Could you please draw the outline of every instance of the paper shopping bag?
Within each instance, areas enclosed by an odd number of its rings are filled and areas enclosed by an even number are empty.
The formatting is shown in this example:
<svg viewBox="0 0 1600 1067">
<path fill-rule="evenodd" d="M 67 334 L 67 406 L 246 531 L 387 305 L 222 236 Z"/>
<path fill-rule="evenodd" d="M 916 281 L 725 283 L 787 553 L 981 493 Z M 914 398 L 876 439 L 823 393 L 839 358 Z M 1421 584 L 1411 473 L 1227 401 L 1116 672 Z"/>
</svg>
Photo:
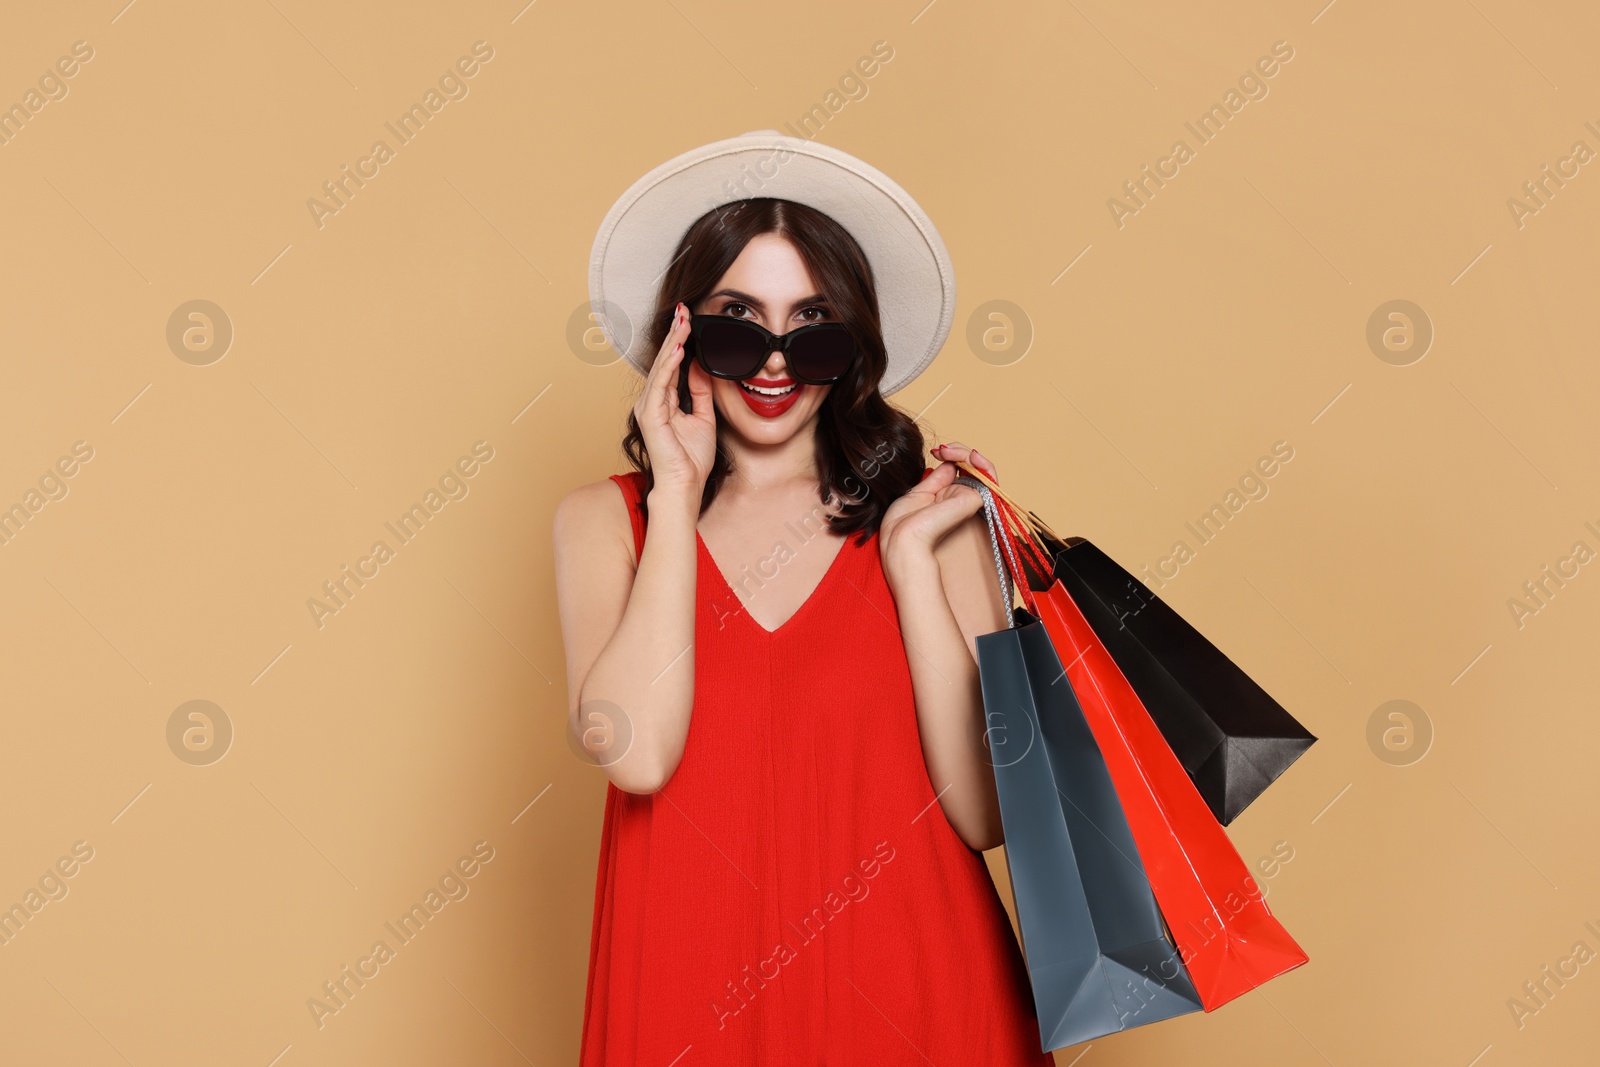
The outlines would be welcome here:
<svg viewBox="0 0 1600 1067">
<path fill-rule="evenodd" d="M 1203 635 L 1139 581 L 1088 540 L 1071 536 L 1054 556 L 1054 572 L 1115 661 L 1218 820 L 1226 826 L 1318 739 Z"/>
<path fill-rule="evenodd" d="M 1000 801 L 1007 860 L 1044 1052 L 1204 1008 L 1167 932 L 1109 772 L 1044 627 L 1024 611 L 1016 611 L 1009 628 L 975 638 L 986 721 L 986 737 Z M 1004 597 L 1010 600 L 1006 571 L 998 567 Z"/>
<path fill-rule="evenodd" d="M 1260 887 L 1132 689 L 1059 580 L 1046 591 L 1034 593 L 1040 615 L 1111 772 L 1158 900 L 1207 1012 L 1309 960 L 1305 953 L 1271 913 Z"/>
<path fill-rule="evenodd" d="M 1042 592 L 1019 580 L 1016 590 L 1045 629 L 1105 761 L 1158 905 L 1207 1012 L 1309 960 L 1305 953 L 1270 912 L 1261 889 L 1132 688 L 1059 579 L 1052 578 Z M 1048 557 L 1017 512 L 1001 497 L 997 502 L 997 540 L 1015 575 L 1046 575 Z"/>
</svg>

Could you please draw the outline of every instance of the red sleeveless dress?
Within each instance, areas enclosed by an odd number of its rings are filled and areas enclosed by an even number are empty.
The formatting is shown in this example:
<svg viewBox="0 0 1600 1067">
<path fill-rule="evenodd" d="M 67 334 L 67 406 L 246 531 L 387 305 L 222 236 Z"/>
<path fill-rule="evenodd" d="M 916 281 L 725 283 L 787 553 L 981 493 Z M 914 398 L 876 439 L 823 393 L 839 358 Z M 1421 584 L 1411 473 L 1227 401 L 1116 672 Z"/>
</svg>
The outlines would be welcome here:
<svg viewBox="0 0 1600 1067">
<path fill-rule="evenodd" d="M 812 596 L 777 631 L 768 632 L 749 615 L 698 535 L 693 710 L 682 761 L 661 792 L 638 796 L 608 785 L 596 888 L 580 1064 L 661 1066 L 966 1064 L 1047 1066 L 1021 953 L 982 856 L 962 843 L 937 803 L 921 750 L 906 650 L 874 533 L 864 544 L 847 538 Z M 639 505 L 643 474 L 612 475 L 629 503 L 637 556 L 646 534 Z M 799 537 L 833 535 L 796 529 L 787 546 L 797 551 Z"/>
</svg>

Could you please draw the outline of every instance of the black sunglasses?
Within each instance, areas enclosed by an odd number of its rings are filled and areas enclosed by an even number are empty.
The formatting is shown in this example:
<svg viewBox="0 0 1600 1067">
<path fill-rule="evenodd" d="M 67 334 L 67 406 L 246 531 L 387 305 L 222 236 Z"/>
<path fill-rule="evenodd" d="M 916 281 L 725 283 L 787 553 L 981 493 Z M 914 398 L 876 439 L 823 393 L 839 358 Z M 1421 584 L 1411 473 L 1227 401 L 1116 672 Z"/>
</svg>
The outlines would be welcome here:
<svg viewBox="0 0 1600 1067">
<path fill-rule="evenodd" d="M 783 353 L 789 374 L 797 381 L 810 384 L 828 384 L 839 380 L 847 371 L 857 353 L 857 344 L 844 323 L 832 322 L 807 324 L 782 335 L 773 334 L 754 321 L 721 315 L 691 315 L 689 334 L 685 342 L 685 357 L 691 359 L 698 358 L 703 368 L 714 377 L 740 381 L 755 376 L 774 350 Z"/>
</svg>

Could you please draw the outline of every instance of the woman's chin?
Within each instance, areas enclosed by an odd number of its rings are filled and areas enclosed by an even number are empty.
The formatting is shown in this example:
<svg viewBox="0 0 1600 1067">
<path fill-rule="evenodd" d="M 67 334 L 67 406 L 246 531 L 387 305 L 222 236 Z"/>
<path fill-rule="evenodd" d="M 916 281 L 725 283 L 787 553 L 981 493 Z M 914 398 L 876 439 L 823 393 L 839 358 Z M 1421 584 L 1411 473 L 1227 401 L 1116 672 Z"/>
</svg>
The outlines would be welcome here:
<svg viewBox="0 0 1600 1067">
<path fill-rule="evenodd" d="M 805 418 L 792 411 L 777 419 L 765 419 L 746 411 L 726 420 L 730 429 L 745 441 L 753 445 L 779 445 L 791 439 L 806 423 Z"/>
</svg>

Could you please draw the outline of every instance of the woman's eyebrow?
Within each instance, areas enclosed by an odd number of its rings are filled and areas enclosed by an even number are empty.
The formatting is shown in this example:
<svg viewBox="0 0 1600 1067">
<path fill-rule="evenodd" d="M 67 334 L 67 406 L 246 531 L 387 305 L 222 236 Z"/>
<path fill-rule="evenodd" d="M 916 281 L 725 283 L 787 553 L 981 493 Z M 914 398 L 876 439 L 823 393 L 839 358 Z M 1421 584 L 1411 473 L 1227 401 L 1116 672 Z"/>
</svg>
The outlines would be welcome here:
<svg viewBox="0 0 1600 1067">
<path fill-rule="evenodd" d="M 768 310 L 765 302 L 747 293 L 734 289 L 722 289 L 709 295 L 706 299 L 713 299 L 725 296 L 749 305 L 755 309 L 763 311 Z M 820 294 L 814 294 L 795 302 L 794 306 L 799 307 L 816 304 L 828 304 L 827 298 Z"/>
</svg>

